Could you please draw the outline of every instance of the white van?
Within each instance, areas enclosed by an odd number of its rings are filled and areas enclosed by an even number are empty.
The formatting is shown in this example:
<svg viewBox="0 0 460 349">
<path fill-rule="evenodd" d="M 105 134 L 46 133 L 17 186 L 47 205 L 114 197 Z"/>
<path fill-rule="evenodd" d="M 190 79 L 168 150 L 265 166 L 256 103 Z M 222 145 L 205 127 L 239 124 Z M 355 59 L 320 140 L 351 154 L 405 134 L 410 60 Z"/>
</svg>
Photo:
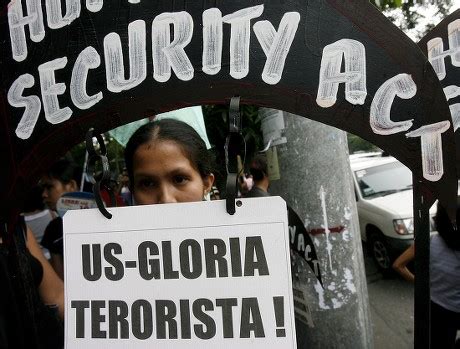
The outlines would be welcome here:
<svg viewBox="0 0 460 349">
<path fill-rule="evenodd" d="M 350 155 L 350 164 L 352 169 L 360 228 L 361 237 L 367 244 L 370 253 L 380 270 L 385 274 L 390 274 L 393 261 L 408 247 L 412 244 L 414 235 L 413 208 L 412 174 L 410 170 L 396 159 L 390 156 L 384 156 L 380 153 L 363 153 Z M 429 210 L 432 218 L 436 212 L 436 204 Z M 430 230 L 434 231 L 433 218 L 431 224 Z"/>
</svg>

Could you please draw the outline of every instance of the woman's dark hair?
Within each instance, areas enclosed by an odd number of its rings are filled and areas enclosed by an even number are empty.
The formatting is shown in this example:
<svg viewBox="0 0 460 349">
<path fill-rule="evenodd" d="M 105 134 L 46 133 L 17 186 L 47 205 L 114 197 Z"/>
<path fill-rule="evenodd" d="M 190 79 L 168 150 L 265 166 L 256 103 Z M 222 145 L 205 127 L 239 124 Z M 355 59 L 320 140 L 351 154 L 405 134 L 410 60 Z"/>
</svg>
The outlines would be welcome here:
<svg viewBox="0 0 460 349">
<path fill-rule="evenodd" d="M 45 209 L 45 205 L 42 198 L 43 188 L 39 185 L 35 185 L 37 186 L 32 187 L 28 193 L 27 197 L 24 203 L 23 208 L 24 213 L 31 213 L 35 211 L 40 210 L 40 211 Z"/>
<path fill-rule="evenodd" d="M 261 181 L 268 174 L 268 170 L 266 156 L 261 154 L 257 154 L 252 160 L 250 164 L 250 170 L 249 168 L 250 173 L 255 181 Z"/>
<path fill-rule="evenodd" d="M 45 173 L 48 177 L 53 178 L 58 180 L 64 184 L 68 184 L 70 181 L 74 180 L 78 183 L 81 177 L 81 170 L 72 159 L 66 157 L 60 159 L 52 165 L 46 173 Z"/>
<path fill-rule="evenodd" d="M 443 239 L 448 247 L 455 250 L 460 250 L 460 233 L 459 229 L 460 219 L 460 196 L 457 199 L 456 224 L 456 226 L 453 225 L 446 211 L 443 206 L 438 203 L 436 216 L 434 217 L 437 230 L 439 234 Z"/>
<path fill-rule="evenodd" d="M 214 172 L 214 159 L 211 152 L 208 151 L 205 143 L 193 127 L 184 122 L 172 119 L 161 119 L 163 120 L 154 121 L 144 125 L 137 129 L 128 142 L 124 152 L 125 158 L 125 162 L 131 185 L 133 184 L 133 157 L 138 147 L 146 143 L 159 140 L 166 140 L 175 142 L 180 146 L 192 164 L 198 171 L 202 177 L 204 177 Z"/>
</svg>

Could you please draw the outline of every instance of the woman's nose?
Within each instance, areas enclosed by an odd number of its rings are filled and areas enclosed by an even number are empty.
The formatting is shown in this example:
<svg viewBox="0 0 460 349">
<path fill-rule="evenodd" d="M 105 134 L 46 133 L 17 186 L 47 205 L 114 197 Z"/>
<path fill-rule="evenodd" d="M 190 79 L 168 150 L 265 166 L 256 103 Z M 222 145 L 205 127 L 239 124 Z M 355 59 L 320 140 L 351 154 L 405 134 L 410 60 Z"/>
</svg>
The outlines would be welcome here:
<svg viewBox="0 0 460 349">
<path fill-rule="evenodd" d="M 164 185 L 159 188 L 158 197 L 158 202 L 159 204 L 170 203 L 175 203 L 176 201 L 173 191 L 173 190 L 174 189 L 167 185 Z"/>
</svg>

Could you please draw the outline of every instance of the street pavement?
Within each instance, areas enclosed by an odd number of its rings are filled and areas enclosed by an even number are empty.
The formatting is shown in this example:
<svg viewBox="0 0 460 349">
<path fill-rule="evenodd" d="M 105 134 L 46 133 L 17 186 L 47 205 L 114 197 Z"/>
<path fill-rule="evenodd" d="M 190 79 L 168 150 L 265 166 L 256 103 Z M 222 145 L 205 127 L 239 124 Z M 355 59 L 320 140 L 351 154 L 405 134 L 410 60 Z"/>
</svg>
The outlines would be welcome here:
<svg viewBox="0 0 460 349">
<path fill-rule="evenodd" d="M 374 337 L 374 349 L 394 349 L 413 348 L 413 344 L 414 320 L 413 316 L 414 308 L 413 302 L 414 298 L 414 288 L 412 284 L 396 276 L 392 278 L 383 278 L 382 274 L 377 270 L 373 261 L 367 254 L 363 245 L 363 250 L 365 257 L 365 262 L 366 274 Z"/>
</svg>

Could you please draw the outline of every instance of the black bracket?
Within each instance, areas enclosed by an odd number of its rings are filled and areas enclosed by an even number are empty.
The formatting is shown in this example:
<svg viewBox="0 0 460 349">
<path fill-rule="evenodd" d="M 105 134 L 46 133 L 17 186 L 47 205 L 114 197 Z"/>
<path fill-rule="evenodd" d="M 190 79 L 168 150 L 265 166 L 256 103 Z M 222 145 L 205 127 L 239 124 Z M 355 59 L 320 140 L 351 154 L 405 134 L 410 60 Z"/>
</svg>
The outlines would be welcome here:
<svg viewBox="0 0 460 349">
<path fill-rule="evenodd" d="M 240 112 L 240 97 L 232 97 L 230 103 L 228 124 L 229 122 L 229 133 L 227 136 L 225 146 L 225 157 L 227 174 L 226 191 L 226 209 L 228 214 L 232 215 L 236 212 L 235 203 L 238 192 L 238 162 L 237 157 L 241 152 L 241 148 L 243 148 L 243 164 L 246 154 L 246 143 L 241 131 L 242 118 Z"/>
<path fill-rule="evenodd" d="M 107 157 L 107 150 L 103 139 L 101 135 L 96 133 L 93 128 L 90 128 L 86 135 L 86 149 L 89 155 L 87 169 L 88 180 L 93 184 L 93 191 L 98 209 L 106 218 L 111 219 L 113 215 L 109 212 L 108 212 L 101 197 L 101 187 L 109 193 L 112 206 L 116 206 L 115 194 L 109 184 L 110 178 L 110 172 L 109 163 Z M 102 168 L 102 174 L 96 176 L 96 163 L 100 161 Z M 94 145 L 93 138 L 96 138 L 99 146 L 99 151 L 97 151 Z"/>
</svg>

